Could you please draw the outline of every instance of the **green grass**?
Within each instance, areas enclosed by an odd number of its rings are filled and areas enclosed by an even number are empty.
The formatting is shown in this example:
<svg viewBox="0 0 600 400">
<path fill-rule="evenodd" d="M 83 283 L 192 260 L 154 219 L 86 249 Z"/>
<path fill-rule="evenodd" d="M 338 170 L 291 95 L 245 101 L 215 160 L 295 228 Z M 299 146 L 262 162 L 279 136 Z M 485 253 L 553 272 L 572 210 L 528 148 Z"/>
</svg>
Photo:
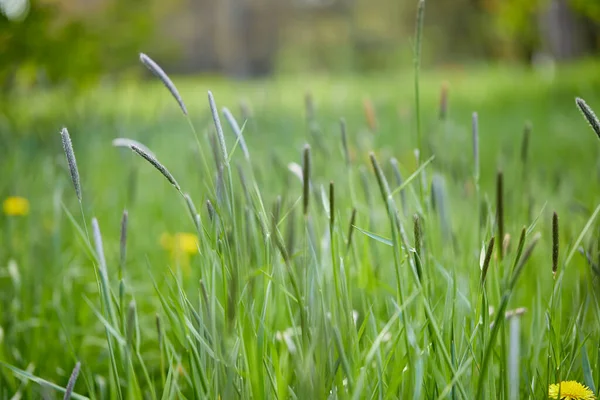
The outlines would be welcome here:
<svg viewBox="0 0 600 400">
<path fill-rule="evenodd" d="M 0 127 L 1 197 L 24 196 L 31 202 L 27 217 L 0 216 L 0 398 L 61 398 L 77 360 L 82 365 L 73 393 L 92 399 L 147 398 L 350 398 L 503 398 L 546 398 L 549 383 L 577 379 L 597 392 L 600 387 L 600 313 L 598 276 L 577 248 L 584 246 L 597 264 L 599 248 L 597 213 L 600 202 L 600 143 L 574 104 L 576 95 L 600 111 L 598 63 L 593 61 L 559 68 L 552 82 L 522 68 L 494 66 L 421 72 L 420 94 L 421 144 L 423 151 L 420 169 L 413 153 L 418 141 L 412 72 L 392 76 L 279 78 L 270 81 L 240 82 L 172 77 L 189 111 L 189 122 L 159 81 L 109 83 L 86 95 L 71 97 L 60 91 L 15 94 L 4 104 Z M 246 160 L 236 136 L 221 114 L 226 149 L 216 136 L 206 91 L 213 93 L 219 110 L 227 106 L 242 127 L 250 158 Z M 178 182 L 181 193 L 141 156 L 110 143 L 116 137 L 133 139 L 147 146 Z M 161 235 L 188 232 L 197 236 L 197 252 L 188 259 L 175 257 L 161 245 Z M 82 182 L 82 214 L 58 134 L 64 125 L 70 132 Z M 480 174 L 476 190 L 470 119 L 475 110 L 479 116 Z M 510 242 L 497 237 L 496 173 L 503 171 L 503 225 Z M 552 212 L 559 217 L 558 273 L 552 277 Z M 438 120 L 439 91 L 444 81 L 449 83 L 449 118 Z M 302 180 L 287 167 L 294 162 L 300 170 L 310 158 L 310 189 L 306 198 Z M 370 97 L 376 110 L 377 130 L 371 132 L 361 104 Z M 522 132 L 527 121 L 533 124 L 526 164 L 521 157 Z M 128 212 L 126 256 L 122 263 L 121 222 L 124 209 Z M 314 120 L 307 121 L 303 101 L 309 91 L 315 104 Z M 350 159 L 347 163 L 341 139 L 340 118 L 345 118 Z M 249 103 L 253 116 L 244 122 L 238 101 Z M 503 312 L 525 307 L 523 315 L 506 320 Z M 484 254 L 496 235 L 496 245 L 485 266 Z M 405 182 L 400 186 L 391 158 Z M 355 228 L 348 226 L 356 208 Z"/>
</svg>

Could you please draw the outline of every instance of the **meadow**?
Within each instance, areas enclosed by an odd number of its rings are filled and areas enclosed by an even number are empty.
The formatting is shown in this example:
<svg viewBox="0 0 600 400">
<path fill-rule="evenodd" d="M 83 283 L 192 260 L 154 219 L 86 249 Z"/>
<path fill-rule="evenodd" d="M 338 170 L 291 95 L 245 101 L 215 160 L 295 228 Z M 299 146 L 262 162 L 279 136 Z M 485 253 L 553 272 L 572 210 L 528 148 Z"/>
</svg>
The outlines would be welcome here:
<svg viewBox="0 0 600 400">
<path fill-rule="evenodd" d="M 598 218 L 600 199 L 600 142 L 574 101 L 581 96 L 592 109 L 600 110 L 598 62 L 591 61 L 558 67 L 554 74 L 510 66 L 459 67 L 422 71 L 417 103 L 413 72 L 367 76 L 308 76 L 247 82 L 172 76 L 187 115 L 159 79 L 111 82 L 76 97 L 59 90 L 16 93 L 4 101 L 0 126 L 3 212 L 0 222 L 0 398 L 148 399 L 201 398 L 497 399 L 548 398 L 550 384 L 577 380 L 597 395 L 600 388 L 600 240 Z M 211 111 L 209 90 L 217 104 Z"/>
</svg>

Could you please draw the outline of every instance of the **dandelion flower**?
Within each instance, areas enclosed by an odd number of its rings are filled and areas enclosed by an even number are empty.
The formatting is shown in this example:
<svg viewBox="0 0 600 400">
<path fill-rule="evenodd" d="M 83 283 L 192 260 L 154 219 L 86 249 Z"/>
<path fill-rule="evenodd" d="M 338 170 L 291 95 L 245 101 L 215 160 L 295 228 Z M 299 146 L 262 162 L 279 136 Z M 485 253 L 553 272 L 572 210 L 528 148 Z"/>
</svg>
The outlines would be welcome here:
<svg viewBox="0 0 600 400">
<path fill-rule="evenodd" d="M 198 250 L 197 237 L 195 234 L 187 233 L 177 233 L 175 236 L 175 244 L 178 250 L 185 253 L 190 254 L 196 253 Z"/>
<path fill-rule="evenodd" d="M 551 399 L 572 400 L 592 400 L 596 399 L 593 392 L 586 386 L 576 381 L 564 381 L 559 384 L 551 384 L 549 387 L 549 396 Z M 560 398 L 559 395 L 559 389 L 560 391 Z"/>
<path fill-rule="evenodd" d="M 198 252 L 198 240 L 195 234 L 183 232 L 180 232 L 173 235 L 167 233 L 163 233 L 160 239 L 160 243 L 162 247 L 170 252 L 173 259 L 177 264 L 184 268 L 185 274 L 189 273 L 189 260 L 190 256 Z"/>
<path fill-rule="evenodd" d="M 29 202 L 26 198 L 14 196 L 13 197 L 9 197 L 4 200 L 3 205 L 3 211 L 5 215 L 12 216 L 26 216 L 29 212 Z"/>
</svg>

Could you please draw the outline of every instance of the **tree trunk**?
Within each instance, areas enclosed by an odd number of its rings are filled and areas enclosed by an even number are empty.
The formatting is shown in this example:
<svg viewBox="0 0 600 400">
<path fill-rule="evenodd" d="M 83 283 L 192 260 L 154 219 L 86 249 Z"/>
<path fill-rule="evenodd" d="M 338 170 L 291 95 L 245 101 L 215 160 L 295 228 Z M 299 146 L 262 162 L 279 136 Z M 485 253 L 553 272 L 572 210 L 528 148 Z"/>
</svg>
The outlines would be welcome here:
<svg viewBox="0 0 600 400">
<path fill-rule="evenodd" d="M 539 17 L 540 34 L 543 51 L 550 53 L 556 60 L 567 60 L 576 58 L 586 53 L 590 50 L 591 44 L 584 28 L 585 24 L 583 18 L 575 14 L 568 4 L 568 0 L 550 0 L 545 9 L 540 12 Z"/>
</svg>

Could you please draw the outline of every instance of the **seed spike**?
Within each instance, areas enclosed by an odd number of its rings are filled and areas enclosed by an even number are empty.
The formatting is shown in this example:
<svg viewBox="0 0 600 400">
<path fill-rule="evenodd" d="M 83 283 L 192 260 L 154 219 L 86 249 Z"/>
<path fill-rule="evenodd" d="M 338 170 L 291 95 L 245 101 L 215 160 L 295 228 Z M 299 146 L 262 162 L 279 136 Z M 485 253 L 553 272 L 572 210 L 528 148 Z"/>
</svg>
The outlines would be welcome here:
<svg viewBox="0 0 600 400">
<path fill-rule="evenodd" d="M 334 186 L 334 182 L 330 180 L 329 191 L 329 203 L 330 225 L 330 230 L 333 231 L 333 229 L 335 218 L 335 203 Z"/>
<path fill-rule="evenodd" d="M 348 232 L 347 247 L 346 245 L 347 251 L 348 251 L 351 246 L 354 229 L 354 225 L 356 220 L 357 209 L 353 208 L 349 225 Z"/>
<path fill-rule="evenodd" d="M 306 144 L 303 151 L 303 171 L 302 175 L 303 181 L 303 209 L 305 217 L 308 213 L 310 192 L 310 176 L 311 170 L 310 149 L 310 145 Z"/>
<path fill-rule="evenodd" d="M 175 85 L 161 67 L 154 61 L 150 57 L 143 53 L 140 53 L 140 60 L 155 76 L 159 78 L 175 99 L 179 105 L 184 115 L 188 115 L 187 109 Z"/>
<path fill-rule="evenodd" d="M 415 246 L 415 251 L 414 255 L 415 263 L 417 274 L 419 281 L 422 281 L 421 253 L 422 233 L 421 229 L 420 218 L 418 214 L 413 215 L 413 226 Z"/>
<path fill-rule="evenodd" d="M 498 251 L 499 260 L 502 260 L 504 255 L 502 249 L 503 251 L 502 241 L 504 237 L 504 209 L 503 186 L 503 175 L 502 171 L 497 171 L 496 190 L 496 202 L 497 212 L 496 219 L 497 227 Z"/>
<path fill-rule="evenodd" d="M 68 131 L 65 126 L 61 131 L 61 135 L 63 148 L 66 156 L 71 178 L 75 189 L 78 200 L 81 204 L 82 200 L 82 194 L 80 182 L 80 179 L 75 156 L 73 149 L 72 142 Z"/>
<path fill-rule="evenodd" d="M 208 91 L 208 99 L 211 112 L 214 123 L 217 133 L 217 137 L 219 141 L 220 151 L 221 149 L 223 160 L 222 160 L 228 167 L 229 161 L 225 139 L 216 103 L 213 95 L 211 91 Z"/>
<path fill-rule="evenodd" d="M 557 271 L 558 267 L 559 249 L 559 226 L 558 215 L 554 211 L 552 221 L 552 273 L 555 278 Z"/>
<path fill-rule="evenodd" d="M 576 97 L 576 103 L 582 113 L 596 134 L 600 139 L 600 121 L 594 112 L 587 104 L 582 98 Z"/>
<path fill-rule="evenodd" d="M 150 154 L 135 145 L 131 145 L 130 147 L 133 151 L 139 155 L 147 161 L 159 171 L 178 191 L 181 191 L 179 185 L 175 179 L 169 171 L 154 157 Z"/>
<path fill-rule="evenodd" d="M 486 250 L 485 257 L 482 266 L 481 279 L 481 283 L 482 287 L 484 285 L 487 274 L 491 260 L 495 242 L 495 238 L 493 236 L 488 243 Z"/>
<path fill-rule="evenodd" d="M 69 379 L 65 392 L 65 394 L 63 398 L 65 400 L 69 400 L 71 399 L 75 384 L 77 380 L 80 371 L 81 365 L 82 364 L 78 361 L 75 366 Z"/>
</svg>

